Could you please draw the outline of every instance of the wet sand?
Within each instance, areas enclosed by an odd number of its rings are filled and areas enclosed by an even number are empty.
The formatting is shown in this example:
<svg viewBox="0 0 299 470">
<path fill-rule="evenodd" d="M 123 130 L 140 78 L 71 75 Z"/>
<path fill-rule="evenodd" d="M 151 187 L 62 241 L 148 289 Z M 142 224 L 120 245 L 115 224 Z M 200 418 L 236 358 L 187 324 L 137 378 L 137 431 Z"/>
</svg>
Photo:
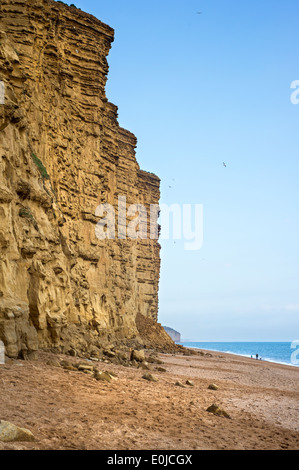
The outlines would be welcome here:
<svg viewBox="0 0 299 470">
<path fill-rule="evenodd" d="M 117 374 L 117 378 L 110 383 L 96 381 L 92 376 L 76 371 L 72 371 L 51 365 L 51 361 L 65 359 L 72 362 L 78 359 L 47 353 L 40 353 L 38 361 L 16 361 L 0 366 L 0 418 L 31 430 L 37 440 L 33 442 L 0 443 L 0 450 L 20 449 L 55 450 L 256 450 L 299 450 L 299 368 L 270 363 L 228 354 L 211 352 L 207 355 L 191 356 L 160 354 L 159 358 L 163 361 L 166 372 L 156 370 L 157 364 L 151 364 L 151 373 L 158 377 L 159 382 L 149 382 L 143 378 L 144 370 L 112 364 L 94 363 L 99 370 L 108 370 Z M 212 414 L 206 411 L 211 404 L 216 404 L 229 414 L 230 419 Z M 194 385 L 182 387 L 176 385 L 177 380 L 184 384 L 190 379 Z M 211 390 L 207 387 L 212 383 L 218 385 L 218 390 Z"/>
</svg>

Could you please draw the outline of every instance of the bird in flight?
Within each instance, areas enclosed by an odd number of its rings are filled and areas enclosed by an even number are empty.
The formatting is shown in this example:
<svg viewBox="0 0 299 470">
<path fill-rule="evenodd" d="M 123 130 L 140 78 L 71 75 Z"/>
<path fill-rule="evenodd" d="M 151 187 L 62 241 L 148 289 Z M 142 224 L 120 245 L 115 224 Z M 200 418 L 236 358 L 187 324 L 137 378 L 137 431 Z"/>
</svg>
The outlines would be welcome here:
<svg viewBox="0 0 299 470">
<path fill-rule="evenodd" d="M 226 167 L 227 167 L 226 163 L 224 162 L 223 161 L 223 166 Z"/>
</svg>

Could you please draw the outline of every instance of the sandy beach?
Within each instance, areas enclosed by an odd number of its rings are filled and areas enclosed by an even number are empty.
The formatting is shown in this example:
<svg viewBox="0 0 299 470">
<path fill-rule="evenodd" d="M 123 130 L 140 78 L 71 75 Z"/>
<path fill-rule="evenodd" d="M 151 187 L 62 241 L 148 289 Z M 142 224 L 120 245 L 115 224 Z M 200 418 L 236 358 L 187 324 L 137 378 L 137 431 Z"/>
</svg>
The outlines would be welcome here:
<svg viewBox="0 0 299 470">
<path fill-rule="evenodd" d="M 0 384 L 1 390 L 0 419 L 30 430 L 35 436 L 35 442 L 0 442 L 0 450 L 75 450 L 280 450 L 299 450 L 299 368 L 287 366 L 221 353 L 204 352 L 200 355 L 183 355 L 159 354 L 158 358 L 164 364 L 150 363 L 150 372 L 139 368 L 99 362 L 92 365 L 100 370 L 108 370 L 116 377 L 110 382 L 97 381 L 89 374 L 74 370 L 68 370 L 60 366 L 62 360 L 75 363 L 85 361 L 67 356 L 41 352 L 37 361 L 24 361 L 16 360 L 0 366 Z M 214 403 L 225 411 L 229 417 L 214 415 L 206 410 Z M 145 373 L 152 373 L 159 381 L 153 382 L 143 379 Z M 207 388 L 215 383 L 217 390 Z"/>
</svg>

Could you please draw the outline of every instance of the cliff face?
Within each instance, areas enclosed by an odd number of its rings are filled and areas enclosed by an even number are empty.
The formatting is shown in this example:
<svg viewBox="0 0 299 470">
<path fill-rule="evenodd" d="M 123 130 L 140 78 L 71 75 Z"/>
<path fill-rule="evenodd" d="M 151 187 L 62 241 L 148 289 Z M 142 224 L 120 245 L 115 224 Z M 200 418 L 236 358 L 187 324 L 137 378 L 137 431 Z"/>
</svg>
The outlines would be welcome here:
<svg viewBox="0 0 299 470">
<path fill-rule="evenodd" d="M 138 313 L 157 322 L 160 258 L 158 240 L 123 239 L 99 240 L 96 235 L 96 207 L 107 202 L 117 209 L 118 196 L 125 197 L 127 205 L 139 203 L 146 207 L 159 202 L 159 180 L 155 175 L 141 171 L 135 157 L 136 137 L 120 127 L 117 120 L 117 108 L 106 99 L 105 88 L 108 70 L 107 57 L 114 35 L 113 30 L 90 15 L 51 0 L 0 0 L 0 80 L 5 84 L 5 103 L 0 105 L 0 339 L 4 342 L 7 354 L 12 357 L 46 347 L 55 347 L 65 353 L 73 349 L 88 350 L 106 342 L 127 340 L 139 336 L 135 320 Z"/>
<path fill-rule="evenodd" d="M 181 334 L 177 331 L 172 328 L 165 326 L 163 327 L 166 332 L 174 342 L 180 342 L 181 340 Z"/>
</svg>

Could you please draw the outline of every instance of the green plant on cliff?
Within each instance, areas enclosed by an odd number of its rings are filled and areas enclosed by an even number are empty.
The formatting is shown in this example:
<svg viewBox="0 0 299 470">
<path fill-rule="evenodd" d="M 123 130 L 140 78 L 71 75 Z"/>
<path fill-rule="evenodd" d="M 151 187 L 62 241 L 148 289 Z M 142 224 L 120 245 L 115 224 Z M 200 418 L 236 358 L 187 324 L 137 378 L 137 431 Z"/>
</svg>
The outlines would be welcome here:
<svg viewBox="0 0 299 470">
<path fill-rule="evenodd" d="M 43 179 L 50 179 L 50 178 L 47 171 L 45 167 L 39 158 L 32 152 L 31 155 L 34 162 L 40 172 Z"/>
<path fill-rule="evenodd" d="M 33 151 L 31 151 L 31 155 L 33 160 L 39 171 L 43 179 L 43 186 L 48 195 L 51 197 L 51 195 L 44 183 L 45 180 L 50 180 L 50 177 L 45 167 L 42 162 L 36 155 Z M 52 194 L 52 198 L 54 194 L 54 198 L 57 202 L 57 197 L 55 192 L 53 188 L 51 183 L 50 182 L 50 187 Z"/>
<path fill-rule="evenodd" d="M 35 219 L 32 214 L 30 209 L 26 207 L 22 207 L 19 211 L 19 215 L 21 218 L 25 218 L 30 221 L 36 230 L 39 231 L 39 228 L 37 223 Z"/>
</svg>

